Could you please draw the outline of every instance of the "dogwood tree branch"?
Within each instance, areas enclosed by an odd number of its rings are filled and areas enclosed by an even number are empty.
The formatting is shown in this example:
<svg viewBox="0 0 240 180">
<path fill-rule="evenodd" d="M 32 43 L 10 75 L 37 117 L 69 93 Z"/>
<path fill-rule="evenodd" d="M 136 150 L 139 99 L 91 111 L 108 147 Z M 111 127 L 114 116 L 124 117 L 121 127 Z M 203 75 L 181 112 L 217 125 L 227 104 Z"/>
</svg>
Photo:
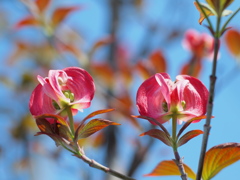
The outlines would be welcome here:
<svg viewBox="0 0 240 180">
<path fill-rule="evenodd" d="M 73 155 L 75 156 L 87 163 L 91 167 L 104 171 L 104 172 L 119 178 L 125 180 L 135 180 L 135 179 L 122 174 L 103 165 L 99 163 L 94 160 L 87 157 L 83 152 L 83 151 L 80 150 Z M 80 149 L 79 145 L 78 148 L 79 149 Z"/>
<path fill-rule="evenodd" d="M 207 107 L 207 115 L 206 122 L 204 126 L 204 132 L 202 141 L 202 145 L 200 155 L 198 167 L 197 176 L 196 180 L 201 180 L 202 173 L 204 160 L 206 152 L 209 135 L 209 134 L 211 127 L 211 120 L 213 109 L 214 95 L 216 79 L 217 79 L 216 75 L 217 65 L 217 59 L 219 48 L 219 38 L 221 35 L 219 34 L 220 30 L 220 24 L 221 18 L 219 15 L 217 18 L 217 23 L 216 30 L 214 36 L 214 53 L 212 69 L 212 73 L 210 76 L 210 80 L 209 95 Z"/>
</svg>

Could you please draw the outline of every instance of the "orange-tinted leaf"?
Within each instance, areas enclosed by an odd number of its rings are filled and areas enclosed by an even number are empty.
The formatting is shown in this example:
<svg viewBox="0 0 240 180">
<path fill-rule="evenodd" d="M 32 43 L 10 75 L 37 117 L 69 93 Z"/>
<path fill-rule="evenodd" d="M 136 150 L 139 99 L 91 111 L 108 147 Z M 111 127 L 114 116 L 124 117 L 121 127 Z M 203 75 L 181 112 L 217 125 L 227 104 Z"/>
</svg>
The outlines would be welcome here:
<svg viewBox="0 0 240 180">
<path fill-rule="evenodd" d="M 109 44 L 113 42 L 113 37 L 109 36 L 104 38 L 103 38 L 99 40 L 95 43 L 91 49 L 89 54 L 92 56 L 95 51 L 101 47 Z"/>
<path fill-rule="evenodd" d="M 81 138 L 86 138 L 98 131 L 110 125 L 119 125 L 121 124 L 117 123 L 107 120 L 98 118 L 96 119 L 94 119 L 89 122 L 85 125 L 79 130 L 78 136 L 79 140 Z"/>
<path fill-rule="evenodd" d="M 216 146 L 215 146 L 208 150 L 205 156 L 203 169 L 202 176 L 203 180 L 209 180 L 219 173 L 221 170 L 230 165 L 234 163 L 239 160 L 240 160 L 240 144 L 238 143 L 227 143 Z"/>
<path fill-rule="evenodd" d="M 70 52 L 71 53 L 77 57 L 81 57 L 81 50 L 80 50 L 72 44 L 68 44 L 61 42 L 60 42 L 57 44 L 60 51 Z"/>
<path fill-rule="evenodd" d="M 36 2 L 35 2 L 40 12 L 40 13 L 44 12 L 50 3 L 51 0 L 36 0 Z"/>
<path fill-rule="evenodd" d="M 94 112 L 93 112 L 83 119 L 78 126 L 75 132 L 75 138 L 77 138 L 80 132 L 79 131 L 84 127 L 84 123 L 89 119 L 99 114 L 101 114 L 109 112 L 115 110 L 113 109 L 104 109 L 102 110 L 98 110 Z"/>
<path fill-rule="evenodd" d="M 203 10 L 207 16 L 212 16 L 216 14 L 212 8 L 208 5 L 206 4 L 200 3 L 201 6 Z M 198 24 L 202 24 L 202 23 L 205 18 L 205 16 L 201 9 L 197 3 L 198 2 L 194 2 L 194 4 L 199 12 L 200 12 L 200 17 L 198 22 L 200 23 Z"/>
<path fill-rule="evenodd" d="M 191 65 L 191 61 L 190 63 L 185 64 L 182 69 L 180 73 L 181 74 L 185 74 L 190 75 L 197 78 L 199 76 L 202 69 L 202 64 L 199 62 L 197 62 L 193 65 Z"/>
<path fill-rule="evenodd" d="M 28 45 L 24 43 L 20 42 L 16 42 L 15 45 L 16 43 L 16 48 L 12 53 L 11 51 L 11 55 L 8 60 L 8 64 L 11 65 L 21 58 L 27 49 L 29 47 L 27 47 Z"/>
<path fill-rule="evenodd" d="M 140 136 L 148 135 L 152 137 L 156 138 L 163 142 L 165 144 L 169 146 L 172 146 L 171 137 L 169 135 L 158 129 L 152 129 L 148 131 L 141 134 Z"/>
<path fill-rule="evenodd" d="M 80 9 L 80 7 L 78 6 L 74 6 L 76 7 L 65 7 L 56 9 L 53 13 L 52 18 L 52 22 L 54 27 L 58 26 L 66 17 L 68 14 L 72 12 Z"/>
<path fill-rule="evenodd" d="M 164 161 L 160 162 L 150 174 L 144 175 L 145 176 L 166 176 L 177 175 L 181 176 L 181 175 L 177 166 L 174 161 L 170 160 L 171 161 Z M 192 179 L 195 179 L 196 177 L 195 173 L 193 172 L 191 168 L 184 164 L 183 164 L 185 171 L 186 172 L 188 177 Z"/>
<path fill-rule="evenodd" d="M 235 30 L 230 30 L 226 32 L 225 40 L 228 48 L 229 50 L 232 54 L 232 55 L 236 56 L 240 56 L 240 32 L 239 32 Z"/>
<path fill-rule="evenodd" d="M 185 134 L 179 139 L 178 143 L 178 147 L 179 147 L 186 143 L 193 138 L 199 135 L 205 133 L 201 130 L 194 130 L 190 131 Z"/>
<path fill-rule="evenodd" d="M 91 67 L 95 76 L 97 77 L 95 78 L 99 78 L 99 80 L 103 83 L 105 84 L 103 85 L 110 87 L 110 88 L 114 86 L 114 73 L 110 65 L 108 64 L 110 63 L 101 63 L 95 64 L 97 63 L 91 63 Z"/>
<path fill-rule="evenodd" d="M 97 134 L 96 135 L 93 139 L 92 146 L 96 148 L 97 148 L 104 144 L 105 138 L 105 136 L 104 131 L 101 131 Z"/>
<path fill-rule="evenodd" d="M 105 109 L 101 110 L 98 110 L 91 113 L 86 117 L 85 116 L 84 121 L 85 119 L 89 119 L 97 115 L 109 112 L 113 111 L 115 109 Z"/>
<path fill-rule="evenodd" d="M 26 26 L 35 26 L 39 25 L 39 21 L 32 16 L 28 16 L 30 17 L 27 17 L 19 21 L 15 26 L 16 29 L 19 29 Z"/>
<path fill-rule="evenodd" d="M 117 109 L 116 113 L 118 113 L 117 116 L 119 115 L 124 117 L 119 117 L 121 118 L 126 120 L 126 121 L 131 123 L 132 125 L 140 130 L 142 130 L 142 128 L 137 119 L 130 116 L 128 115 L 132 113 L 133 102 L 131 96 L 128 92 L 129 91 L 126 91 L 116 96 L 116 98 L 112 98 L 110 102 L 110 107 L 113 107 Z"/>
<path fill-rule="evenodd" d="M 150 74 L 147 68 L 142 61 L 139 61 L 136 65 L 135 67 L 136 69 L 144 79 L 146 79 L 150 77 L 151 76 L 151 72 Z"/>
<path fill-rule="evenodd" d="M 156 51 L 154 51 L 150 56 L 150 60 L 154 68 L 157 73 L 162 72 L 166 72 L 166 62 L 165 58 L 160 50 Z"/>
</svg>

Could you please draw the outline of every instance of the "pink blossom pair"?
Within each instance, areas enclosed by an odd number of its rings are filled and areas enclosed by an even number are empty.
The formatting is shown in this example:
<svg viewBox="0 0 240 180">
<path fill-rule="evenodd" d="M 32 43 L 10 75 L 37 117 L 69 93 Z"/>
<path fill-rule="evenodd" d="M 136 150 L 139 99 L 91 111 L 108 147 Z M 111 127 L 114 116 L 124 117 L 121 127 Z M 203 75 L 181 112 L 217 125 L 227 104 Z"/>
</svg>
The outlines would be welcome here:
<svg viewBox="0 0 240 180">
<path fill-rule="evenodd" d="M 137 92 L 137 104 L 138 110 L 141 115 L 148 116 L 154 118 L 161 123 L 163 123 L 171 119 L 173 115 L 176 115 L 179 123 L 186 121 L 194 117 L 200 116 L 206 114 L 206 107 L 208 96 L 208 91 L 201 81 L 193 77 L 186 75 L 178 75 L 175 82 L 172 81 L 167 73 L 157 73 L 142 83 Z M 70 67 L 62 70 L 50 70 L 48 77 L 45 78 L 38 76 L 39 83 L 32 93 L 29 104 L 31 115 L 38 116 L 44 114 L 51 114 L 60 115 L 66 108 L 70 107 L 73 113 L 76 114 L 78 110 L 81 110 L 89 107 L 93 98 L 95 90 L 94 82 L 92 78 L 88 73 L 88 72 L 80 68 L 74 67 Z"/>
</svg>

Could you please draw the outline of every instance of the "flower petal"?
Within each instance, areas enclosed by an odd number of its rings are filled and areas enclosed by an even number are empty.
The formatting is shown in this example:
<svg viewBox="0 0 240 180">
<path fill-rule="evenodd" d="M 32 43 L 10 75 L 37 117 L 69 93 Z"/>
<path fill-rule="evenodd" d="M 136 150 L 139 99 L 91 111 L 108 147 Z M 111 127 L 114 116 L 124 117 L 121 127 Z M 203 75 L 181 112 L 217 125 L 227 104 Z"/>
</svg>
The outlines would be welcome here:
<svg viewBox="0 0 240 180">
<path fill-rule="evenodd" d="M 52 101 L 52 99 L 48 97 L 48 96 L 44 94 L 43 87 L 40 83 L 34 90 L 32 93 L 31 98 L 30 96 L 29 108 L 32 115 L 35 116 L 41 115 L 45 113 L 55 114 L 57 111 L 54 107 Z"/>
<path fill-rule="evenodd" d="M 139 88 L 137 94 L 137 106 L 140 114 L 144 116 L 148 116 L 156 119 L 161 123 L 163 123 L 167 121 L 170 117 L 166 116 L 170 113 L 165 112 L 162 107 L 164 102 L 170 103 L 170 98 L 169 91 L 170 91 L 166 82 L 165 81 L 164 77 L 166 77 L 166 74 L 162 75 L 160 73 L 156 75 L 151 77 L 142 83 L 142 84 Z"/>
<path fill-rule="evenodd" d="M 204 115 L 206 112 L 206 108 L 208 97 L 208 91 L 207 89 L 201 81 L 193 77 L 186 75 L 180 75 L 176 77 L 178 85 L 177 88 L 180 89 L 179 92 L 181 97 L 179 100 L 181 101 L 185 101 L 185 106 L 183 112 L 182 110 L 182 114 L 183 114 L 190 118 L 188 118 L 186 119 L 182 117 L 181 120 L 184 121 L 188 120 L 193 117 Z M 185 83 L 186 80 L 190 82 L 189 83 Z"/>
<path fill-rule="evenodd" d="M 69 67 L 62 70 L 65 71 L 68 77 L 72 77 L 69 79 L 68 80 L 66 86 L 74 95 L 74 102 L 72 102 L 74 108 L 79 110 L 81 109 L 88 108 L 90 105 L 90 103 L 93 98 L 95 90 L 95 87 L 94 82 L 92 78 L 87 71 L 84 70 L 80 68 L 74 67 Z"/>
</svg>

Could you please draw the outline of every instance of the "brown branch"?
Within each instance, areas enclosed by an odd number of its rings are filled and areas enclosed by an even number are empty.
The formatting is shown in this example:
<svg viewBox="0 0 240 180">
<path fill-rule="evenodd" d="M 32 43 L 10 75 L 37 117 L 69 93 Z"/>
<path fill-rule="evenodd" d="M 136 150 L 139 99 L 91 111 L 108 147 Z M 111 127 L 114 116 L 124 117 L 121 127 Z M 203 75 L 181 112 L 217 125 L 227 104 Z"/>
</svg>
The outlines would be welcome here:
<svg viewBox="0 0 240 180">
<path fill-rule="evenodd" d="M 221 17 L 218 17 L 217 20 L 217 29 L 215 33 L 214 42 L 214 53 L 212 69 L 212 73 L 210 77 L 210 82 L 209 95 L 207 107 L 207 117 L 206 122 L 204 126 L 204 132 L 202 141 L 202 145 L 200 154 L 198 167 L 197 176 L 196 180 L 201 180 L 202 173 L 203 169 L 204 160 L 206 152 L 209 135 L 209 134 L 211 127 L 211 120 L 213 108 L 214 97 L 215 85 L 217 77 L 216 78 L 217 63 L 217 59 L 219 48 L 220 43 L 219 40 L 219 33 L 220 23 Z"/>
<path fill-rule="evenodd" d="M 184 168 L 182 160 L 179 155 L 178 151 L 175 151 L 174 153 L 175 159 L 172 160 L 176 163 L 177 167 L 178 165 L 179 172 L 180 170 L 182 180 L 187 180 L 187 178 L 188 180 L 187 175 Z"/>
</svg>

